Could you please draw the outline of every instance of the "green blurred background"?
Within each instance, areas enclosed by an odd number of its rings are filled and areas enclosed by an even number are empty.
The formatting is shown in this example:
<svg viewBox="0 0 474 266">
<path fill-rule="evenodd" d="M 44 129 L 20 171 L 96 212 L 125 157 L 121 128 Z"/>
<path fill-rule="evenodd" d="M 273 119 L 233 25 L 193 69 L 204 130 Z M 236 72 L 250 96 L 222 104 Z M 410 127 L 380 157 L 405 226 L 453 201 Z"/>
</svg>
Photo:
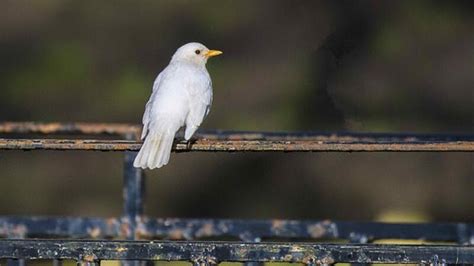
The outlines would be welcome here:
<svg viewBox="0 0 474 266">
<path fill-rule="evenodd" d="M 0 3 L 0 121 L 63 121 L 139 123 L 155 77 L 167 64 L 172 54 L 181 44 L 197 40 L 211 48 L 223 50 L 225 55 L 209 61 L 208 67 L 214 82 L 214 101 L 211 113 L 201 127 L 234 130 L 296 131 L 419 132 L 473 133 L 474 95 L 474 1 L 252 1 L 141 1 L 5 0 Z M 427 221 L 474 221 L 474 155 L 466 153 L 232 153 L 174 153 L 169 165 L 159 170 L 148 171 L 146 213 L 151 216 L 170 217 L 205 217 Z M 0 214 L 21 214 L 116 216 L 121 214 L 122 154 L 109 152 L 42 152 L 0 151 Z"/>
</svg>

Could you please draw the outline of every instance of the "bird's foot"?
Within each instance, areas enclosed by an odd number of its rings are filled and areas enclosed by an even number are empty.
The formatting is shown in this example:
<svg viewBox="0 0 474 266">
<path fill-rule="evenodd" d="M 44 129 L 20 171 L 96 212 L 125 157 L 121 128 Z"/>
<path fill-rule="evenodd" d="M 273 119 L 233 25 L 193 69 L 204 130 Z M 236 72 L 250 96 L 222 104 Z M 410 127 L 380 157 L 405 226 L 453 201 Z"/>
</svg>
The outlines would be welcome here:
<svg viewBox="0 0 474 266">
<path fill-rule="evenodd" d="M 193 143 L 194 145 L 195 139 L 190 139 L 186 141 L 186 146 L 187 150 L 191 150 Z"/>
</svg>

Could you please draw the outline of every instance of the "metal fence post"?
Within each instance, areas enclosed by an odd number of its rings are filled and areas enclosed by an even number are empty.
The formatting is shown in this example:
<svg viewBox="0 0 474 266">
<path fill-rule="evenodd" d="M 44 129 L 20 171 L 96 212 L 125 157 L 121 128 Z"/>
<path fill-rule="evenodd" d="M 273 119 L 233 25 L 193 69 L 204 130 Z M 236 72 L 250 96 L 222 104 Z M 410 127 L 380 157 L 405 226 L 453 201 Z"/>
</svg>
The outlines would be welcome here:
<svg viewBox="0 0 474 266">
<path fill-rule="evenodd" d="M 144 170 L 133 167 L 133 162 L 138 152 L 130 151 L 126 151 L 124 154 L 124 168 L 123 199 L 124 197 L 123 215 L 122 219 L 123 223 L 128 225 L 125 231 L 125 236 L 127 240 L 138 240 L 137 225 L 140 221 L 144 213 L 145 182 Z M 146 264 L 139 261 L 122 261 L 122 266 L 135 266 L 144 265 Z M 136 140 L 137 138 L 135 134 L 126 134 L 126 140 Z"/>
<path fill-rule="evenodd" d="M 351 233 L 349 241 L 350 243 L 359 244 L 364 244 L 369 243 L 369 239 L 366 235 L 357 233 Z M 365 263 L 351 263 L 351 266 L 368 266 L 371 264 Z"/>
<path fill-rule="evenodd" d="M 8 259 L 6 265 L 9 266 L 25 266 L 26 264 L 25 260 L 23 259 Z"/>
<path fill-rule="evenodd" d="M 124 217 L 126 221 L 130 224 L 129 230 L 129 234 L 127 234 L 127 239 L 133 240 L 136 239 L 136 229 L 137 221 L 140 220 L 144 210 L 145 179 L 143 173 L 142 169 L 137 169 L 133 167 L 133 162 L 137 152 L 125 151 L 124 174 L 124 185 L 123 189 L 124 203 Z"/>
<path fill-rule="evenodd" d="M 26 265 L 26 261 L 23 259 L 8 259 L 6 265 L 9 266 L 24 266 Z M 19 233 L 15 232 L 10 232 L 10 233 L 8 236 L 9 239 L 23 239 L 25 238 L 25 234 L 22 232 Z"/>
<path fill-rule="evenodd" d="M 249 234 L 245 234 L 240 236 L 241 241 L 242 241 L 250 243 L 257 243 L 261 242 L 261 238 L 257 236 Z M 265 264 L 262 262 L 249 261 L 242 264 L 245 266 L 262 266 Z"/>
</svg>

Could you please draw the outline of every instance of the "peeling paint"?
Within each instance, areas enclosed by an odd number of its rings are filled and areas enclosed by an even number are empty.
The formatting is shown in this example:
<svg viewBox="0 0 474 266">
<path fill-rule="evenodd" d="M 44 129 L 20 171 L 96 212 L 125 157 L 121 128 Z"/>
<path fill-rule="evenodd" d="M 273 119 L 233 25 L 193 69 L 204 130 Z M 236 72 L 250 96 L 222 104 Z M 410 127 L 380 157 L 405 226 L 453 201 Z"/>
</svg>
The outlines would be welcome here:
<svg viewBox="0 0 474 266">
<path fill-rule="evenodd" d="M 204 242 L 180 241 L 118 241 L 114 240 L 102 241 L 80 240 L 14 240 L 0 239 L 0 259 L 11 258 L 13 253 L 15 258 L 31 260 L 40 259 L 70 259 L 88 262 L 97 262 L 101 260 L 139 260 L 143 261 L 154 260 L 190 261 L 200 265 L 207 265 L 225 261 L 236 262 L 246 262 L 250 261 L 261 262 L 287 262 L 304 263 L 307 265 L 340 263 L 431 263 L 437 261 L 450 264 L 457 263 L 474 263 L 474 247 L 465 245 L 386 245 L 364 244 L 326 244 L 304 243 L 249 243 L 208 241 Z"/>
<path fill-rule="evenodd" d="M 381 239 L 408 239 L 472 244 L 474 237 L 474 223 L 431 223 L 409 224 L 366 222 L 314 221 L 274 220 L 242 220 L 220 219 L 153 219 L 141 216 L 135 220 L 135 237 L 142 239 L 157 239 L 190 240 L 211 237 L 225 237 L 236 238 L 250 242 L 258 242 L 262 239 L 294 238 L 310 240 L 319 239 L 336 239 L 347 240 L 358 243 Z M 39 216 L 27 217 L 20 217 L 0 216 L 0 237 L 38 237 L 59 238 L 67 236 L 78 238 L 115 238 L 126 239 L 130 237 L 132 233 L 129 218 L 101 218 L 85 217 L 81 218 L 63 217 L 43 217 Z"/>
<path fill-rule="evenodd" d="M 94 254 L 86 254 L 88 255 L 84 255 L 82 258 L 83 261 L 88 262 L 93 262 L 97 260 L 97 256 Z"/>
<path fill-rule="evenodd" d="M 427 142 L 405 143 L 323 143 L 312 141 L 295 141 L 287 143 L 282 143 L 278 141 L 230 141 L 198 140 L 191 145 L 184 142 L 176 142 L 173 147 L 173 151 L 178 152 L 189 152 L 193 151 L 208 152 L 234 152 L 238 151 L 255 152 L 317 152 L 321 151 L 336 152 L 420 152 L 426 151 L 437 152 L 470 152 L 474 151 L 474 141 L 441 142 L 437 143 Z M 75 150 L 108 151 L 138 151 L 143 142 L 124 140 L 94 140 L 50 139 L 0 139 L 0 150 Z"/>
<path fill-rule="evenodd" d="M 196 230 L 195 236 L 198 238 L 204 237 L 208 237 L 214 235 L 215 230 L 214 229 L 214 225 L 211 223 L 205 223 L 197 232 Z"/>
<path fill-rule="evenodd" d="M 118 247 L 116 251 L 119 252 L 124 252 L 128 250 L 127 248 L 123 247 Z"/>
<path fill-rule="evenodd" d="M 309 226 L 308 226 L 307 230 L 310 236 L 314 238 L 321 238 L 327 235 L 328 235 L 329 232 L 328 231 L 333 227 L 334 227 L 331 221 L 326 220 L 319 223 L 313 224 Z"/>
<path fill-rule="evenodd" d="M 88 232 L 90 237 L 92 238 L 96 238 L 100 236 L 101 234 L 101 229 L 99 227 L 96 227 L 92 228 L 88 228 Z"/>
</svg>

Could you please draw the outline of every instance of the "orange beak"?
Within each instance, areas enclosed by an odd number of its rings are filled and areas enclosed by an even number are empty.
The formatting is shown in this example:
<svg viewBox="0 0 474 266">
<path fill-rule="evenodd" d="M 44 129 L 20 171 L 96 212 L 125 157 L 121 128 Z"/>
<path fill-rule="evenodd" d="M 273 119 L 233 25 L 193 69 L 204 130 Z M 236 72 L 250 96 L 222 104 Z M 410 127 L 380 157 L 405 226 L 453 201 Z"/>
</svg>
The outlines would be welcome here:
<svg viewBox="0 0 474 266">
<path fill-rule="evenodd" d="M 216 50 L 210 50 L 206 52 L 205 55 L 207 58 L 217 56 L 223 53 L 222 51 Z"/>
</svg>

